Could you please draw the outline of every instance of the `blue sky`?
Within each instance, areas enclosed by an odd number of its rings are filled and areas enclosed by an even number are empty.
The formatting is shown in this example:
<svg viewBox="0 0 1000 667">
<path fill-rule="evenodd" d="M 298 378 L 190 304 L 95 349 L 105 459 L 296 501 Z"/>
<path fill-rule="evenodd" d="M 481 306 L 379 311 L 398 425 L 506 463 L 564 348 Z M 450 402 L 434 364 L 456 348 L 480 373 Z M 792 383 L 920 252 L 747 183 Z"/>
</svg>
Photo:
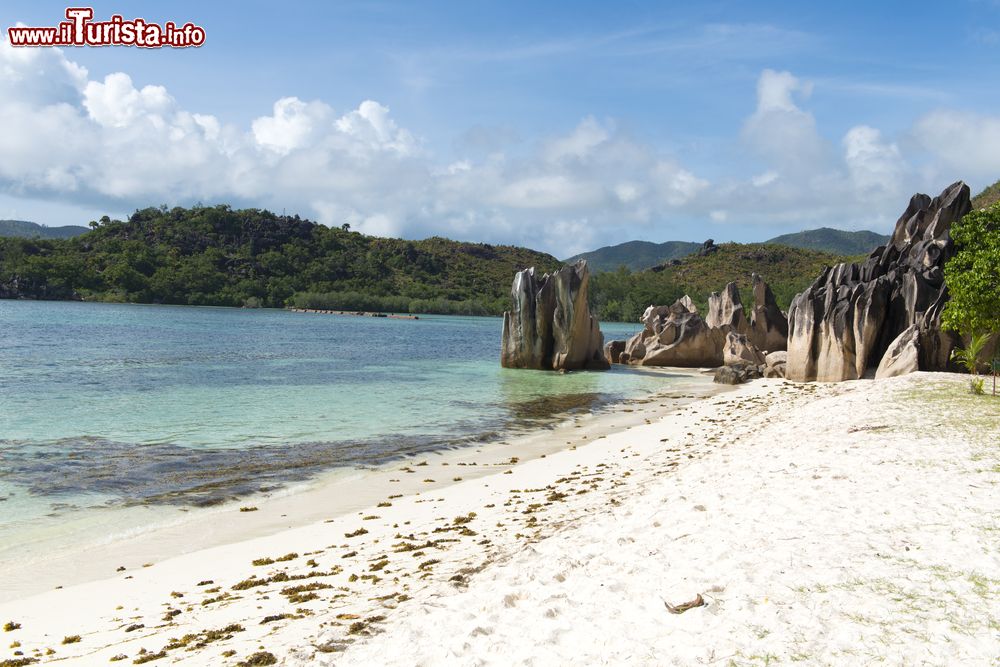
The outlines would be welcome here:
<svg viewBox="0 0 1000 667">
<path fill-rule="evenodd" d="M 0 215 L 68 225 L 149 205 L 229 202 L 295 212 L 331 225 L 347 222 L 366 232 L 417 238 L 430 235 L 529 245 L 561 255 L 627 239 L 755 240 L 818 225 L 888 230 L 914 191 L 936 193 L 960 178 L 977 190 L 1000 177 L 1000 2 L 981 0 L 947 5 L 930 3 L 381 2 L 243 3 L 97 3 L 94 15 L 198 23 L 208 31 L 205 47 L 185 50 L 143 50 L 123 47 L 23 50 L 0 47 L 0 116 L 8 136 L 0 141 Z M 0 10 L 0 24 L 54 25 L 61 19 L 65 4 L 7 1 Z"/>
</svg>

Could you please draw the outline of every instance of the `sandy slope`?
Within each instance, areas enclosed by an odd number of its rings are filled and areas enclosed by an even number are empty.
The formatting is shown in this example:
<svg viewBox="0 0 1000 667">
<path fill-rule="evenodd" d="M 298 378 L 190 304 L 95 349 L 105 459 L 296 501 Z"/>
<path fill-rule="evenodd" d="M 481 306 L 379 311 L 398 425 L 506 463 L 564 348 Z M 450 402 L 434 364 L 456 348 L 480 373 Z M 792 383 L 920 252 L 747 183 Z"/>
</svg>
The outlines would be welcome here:
<svg viewBox="0 0 1000 667">
<path fill-rule="evenodd" d="M 13 657 L 7 643 L 18 640 L 25 655 L 105 665 L 112 656 L 167 653 L 155 663 L 232 664 L 265 650 L 283 664 L 788 664 L 869 664 L 1000 665 L 1000 401 L 967 396 L 960 377 L 920 374 L 881 381 L 812 386 L 762 380 L 589 444 L 416 496 L 388 499 L 389 505 L 291 531 L 182 556 L 112 579 L 59 590 L 0 606 L 0 622 L 17 621 L 23 627 L 4 635 L 0 658 Z M 664 606 L 689 600 L 699 593 L 709 603 L 676 616 Z M 462 473 L 429 458 L 428 478 Z M 255 567 L 251 560 L 295 552 L 296 558 Z M 60 644 L 66 635 L 81 635 L 79 643 Z M 288 589 L 318 583 L 316 591 Z"/>
</svg>

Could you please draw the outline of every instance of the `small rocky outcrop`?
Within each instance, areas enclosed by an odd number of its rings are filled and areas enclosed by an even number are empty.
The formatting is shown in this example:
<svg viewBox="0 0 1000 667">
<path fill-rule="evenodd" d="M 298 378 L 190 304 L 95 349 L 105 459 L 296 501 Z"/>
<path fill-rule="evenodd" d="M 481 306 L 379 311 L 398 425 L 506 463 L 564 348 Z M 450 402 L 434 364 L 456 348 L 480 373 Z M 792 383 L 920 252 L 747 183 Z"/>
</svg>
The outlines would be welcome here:
<svg viewBox="0 0 1000 667">
<path fill-rule="evenodd" d="M 625 352 L 628 363 L 650 366 L 708 367 L 722 365 L 725 334 L 708 326 L 698 314 L 690 299 L 685 296 L 669 306 L 649 306 L 641 318 L 645 328 L 627 342 Z"/>
<path fill-rule="evenodd" d="M 537 279 L 534 267 L 519 272 L 515 275 L 511 292 L 513 309 L 504 313 L 501 349 L 501 363 L 502 367 L 549 370 L 606 370 L 609 366 L 604 353 L 603 339 L 597 319 L 590 312 L 588 304 L 589 271 L 585 259 Z"/>
<path fill-rule="evenodd" d="M 751 360 L 762 366 L 765 352 L 785 349 L 785 341 L 780 332 L 787 330 L 787 320 L 777 305 L 771 290 L 759 276 L 754 275 L 755 309 L 748 320 L 735 283 L 728 283 L 722 292 L 710 294 L 706 318 L 701 318 L 692 300 L 686 295 L 669 306 L 649 306 L 642 316 L 643 330 L 626 343 L 625 351 L 619 354 L 619 362 L 655 366 L 705 367 L 718 366 L 736 359 Z M 737 335 L 732 344 L 726 342 L 729 334 Z"/>
<path fill-rule="evenodd" d="M 787 351 L 776 351 L 768 354 L 765 357 L 763 374 L 765 378 L 786 378 Z"/>
<path fill-rule="evenodd" d="M 626 341 L 622 340 L 612 340 L 605 344 L 604 349 L 605 357 L 609 364 L 621 363 L 621 356 L 626 347 Z"/>
<path fill-rule="evenodd" d="M 699 256 L 706 256 L 713 253 L 718 251 L 719 247 L 715 245 L 713 239 L 707 239 L 702 246 L 696 253 Z"/>
<path fill-rule="evenodd" d="M 798 381 L 837 381 L 861 378 L 883 365 L 883 359 L 891 348 L 892 356 L 884 365 L 882 373 L 908 372 L 901 369 L 945 370 L 958 337 L 941 329 L 940 316 L 948 297 L 943 275 L 944 264 L 955 253 L 950 234 L 950 225 L 971 210 L 968 185 L 957 181 L 934 199 L 922 194 L 914 195 L 906 210 L 897 222 L 890 243 L 877 249 L 862 263 L 842 264 L 826 269 L 807 290 L 795 297 L 789 310 L 787 378 Z"/>
<path fill-rule="evenodd" d="M 761 377 L 760 369 L 757 365 L 746 363 L 739 363 L 735 364 L 722 366 L 716 369 L 713 379 L 716 383 L 733 385 L 745 383 L 749 380 Z"/>
</svg>

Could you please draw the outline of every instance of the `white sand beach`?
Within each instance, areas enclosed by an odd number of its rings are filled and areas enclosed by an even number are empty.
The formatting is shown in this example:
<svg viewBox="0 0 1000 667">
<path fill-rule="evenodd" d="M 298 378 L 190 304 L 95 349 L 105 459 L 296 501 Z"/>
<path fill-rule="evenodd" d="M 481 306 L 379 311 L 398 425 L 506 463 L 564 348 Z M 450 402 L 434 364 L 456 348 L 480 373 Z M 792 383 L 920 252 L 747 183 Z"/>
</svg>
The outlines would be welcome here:
<svg viewBox="0 0 1000 667">
<path fill-rule="evenodd" d="M 139 567 L 127 544 L 91 567 L 113 572 L 111 557 L 129 566 L 119 574 L 37 594 L 5 594 L 0 605 L 0 664 L 15 665 L 25 659 L 64 664 L 137 664 L 530 665 L 606 664 L 655 665 L 876 664 L 997 665 L 1000 656 L 1000 401 L 968 395 L 962 375 L 920 373 L 886 380 L 814 385 L 764 379 L 682 407 L 636 406 L 634 425 L 589 438 L 550 443 L 550 454 L 530 460 L 487 460 L 495 450 L 458 458 L 423 457 L 398 472 L 437 488 L 372 499 L 365 508 L 253 539 L 226 543 Z M 667 609 L 701 595 L 705 603 L 678 615 Z M 238 510 L 218 522 L 237 522 Z"/>
</svg>

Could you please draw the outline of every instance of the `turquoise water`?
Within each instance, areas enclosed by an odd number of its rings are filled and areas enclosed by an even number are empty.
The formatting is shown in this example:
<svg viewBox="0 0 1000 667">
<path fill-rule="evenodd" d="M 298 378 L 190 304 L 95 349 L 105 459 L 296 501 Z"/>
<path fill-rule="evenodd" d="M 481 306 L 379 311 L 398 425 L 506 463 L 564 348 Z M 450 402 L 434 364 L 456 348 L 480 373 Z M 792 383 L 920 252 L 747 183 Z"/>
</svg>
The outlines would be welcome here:
<svg viewBox="0 0 1000 667">
<path fill-rule="evenodd" d="M 211 505 L 300 482 L 332 468 L 370 466 L 424 451 L 486 441 L 520 430 L 542 427 L 571 412 L 599 410 L 603 405 L 669 388 L 670 375 L 620 367 L 604 373 L 550 373 L 499 368 L 500 319 L 426 316 L 416 321 L 257 310 L 48 302 L 0 301 L 0 540 L 11 541 L 18 524 L 73 520 L 74 513 L 137 505 Z M 606 338 L 629 336 L 639 325 L 603 325 Z"/>
</svg>

